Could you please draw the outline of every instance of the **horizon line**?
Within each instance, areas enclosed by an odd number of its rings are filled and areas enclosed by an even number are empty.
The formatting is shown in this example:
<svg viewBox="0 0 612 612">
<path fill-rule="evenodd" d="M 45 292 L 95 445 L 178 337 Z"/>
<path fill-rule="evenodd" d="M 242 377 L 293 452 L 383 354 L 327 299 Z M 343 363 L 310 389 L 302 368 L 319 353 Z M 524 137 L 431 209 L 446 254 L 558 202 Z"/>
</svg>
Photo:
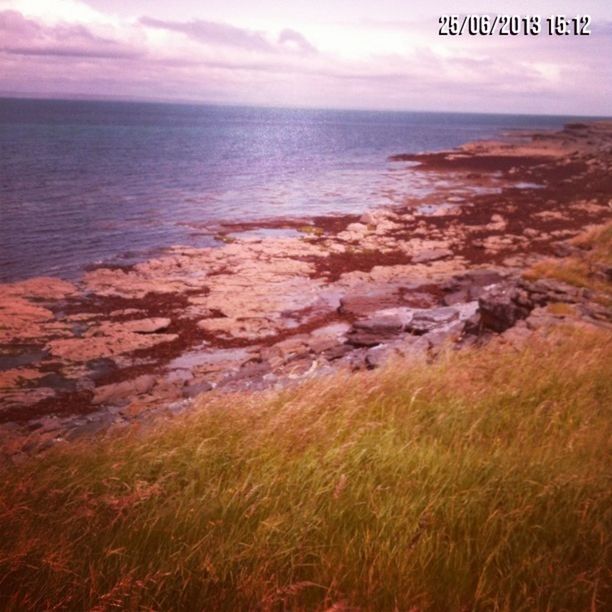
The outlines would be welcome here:
<svg viewBox="0 0 612 612">
<path fill-rule="evenodd" d="M 119 95 L 87 94 L 74 93 L 70 94 L 40 94 L 33 92 L 12 92 L 0 91 L 0 99 L 9 100 L 32 100 L 70 102 L 116 102 L 130 104 L 158 104 L 184 106 L 195 106 L 229 108 L 252 108 L 286 110 L 323 111 L 381 113 L 403 113 L 477 115 L 519 116 L 536 117 L 568 117 L 598 119 L 611 119 L 612 115 L 549 113 L 509 112 L 475 111 L 463 111 L 439 109 L 432 110 L 418 109 L 399 109 L 395 108 L 381 109 L 375 109 L 359 107 L 333 107 L 277 105 L 231 102 L 217 102 L 200 100 L 123 96 Z"/>
</svg>

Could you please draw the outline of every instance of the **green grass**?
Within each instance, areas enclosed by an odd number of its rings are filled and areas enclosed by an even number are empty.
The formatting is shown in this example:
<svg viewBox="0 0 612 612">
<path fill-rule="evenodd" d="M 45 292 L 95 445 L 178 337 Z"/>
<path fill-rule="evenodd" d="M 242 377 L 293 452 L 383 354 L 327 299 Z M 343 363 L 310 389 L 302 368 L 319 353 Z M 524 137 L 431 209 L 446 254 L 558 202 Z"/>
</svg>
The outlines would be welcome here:
<svg viewBox="0 0 612 612">
<path fill-rule="evenodd" d="M 44 609 L 269 610 L 610 610 L 610 529 L 612 521 L 609 458 L 610 410 L 612 403 L 612 334 L 566 328 L 519 351 L 493 344 L 483 349 L 449 354 L 431 366 L 400 362 L 383 371 L 323 379 L 280 394 L 223 396 L 202 399 L 200 409 L 190 416 L 160 423 L 156 429 L 115 434 L 110 439 L 73 445 L 1 473 L 0 480 L 0 608 L 10 610 Z"/>
</svg>

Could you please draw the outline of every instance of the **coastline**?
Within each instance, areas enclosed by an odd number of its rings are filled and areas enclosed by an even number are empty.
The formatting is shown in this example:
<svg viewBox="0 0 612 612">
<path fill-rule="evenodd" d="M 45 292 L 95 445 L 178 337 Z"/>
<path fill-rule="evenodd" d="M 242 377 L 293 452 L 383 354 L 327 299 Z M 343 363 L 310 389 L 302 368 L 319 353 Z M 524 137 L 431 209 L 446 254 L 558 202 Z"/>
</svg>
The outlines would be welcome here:
<svg viewBox="0 0 612 612">
<path fill-rule="evenodd" d="M 370 210 L 359 216 L 319 217 L 224 225 L 220 231 L 227 243 L 223 247 L 202 249 L 175 247 L 159 257 L 128 267 L 97 267 L 88 271 L 78 284 L 43 277 L 3 285 L 0 300 L 0 342 L 4 353 L 0 381 L 0 434 L 3 458 L 16 461 L 32 453 L 81 436 L 188 410 L 197 395 L 216 389 L 223 392 L 278 388 L 329 372 L 377 368 L 393 356 L 430 360 L 447 345 L 466 346 L 493 338 L 514 346 L 570 317 L 585 325 L 610 326 L 610 310 L 597 303 L 589 293 L 558 281 L 524 279 L 523 271 L 544 259 L 572 255 L 571 239 L 586 229 L 612 219 L 612 123 L 574 124 L 555 132 L 517 134 L 500 141 L 470 143 L 450 152 L 393 156 L 395 163 L 419 164 L 416 170 L 429 174 L 438 188 L 426 197 L 412 198 L 399 208 Z M 289 238 L 240 238 L 241 231 L 291 228 L 302 235 Z M 559 303 L 577 304 L 572 315 L 551 313 L 546 306 Z"/>
</svg>

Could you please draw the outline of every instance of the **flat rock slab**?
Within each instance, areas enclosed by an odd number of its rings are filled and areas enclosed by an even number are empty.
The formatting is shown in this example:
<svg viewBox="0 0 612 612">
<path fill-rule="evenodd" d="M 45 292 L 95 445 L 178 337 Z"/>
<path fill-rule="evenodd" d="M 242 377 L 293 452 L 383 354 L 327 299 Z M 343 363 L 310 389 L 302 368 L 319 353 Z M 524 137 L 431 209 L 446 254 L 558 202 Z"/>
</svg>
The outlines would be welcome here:
<svg viewBox="0 0 612 612">
<path fill-rule="evenodd" d="M 126 322 L 124 326 L 127 331 L 131 331 L 135 333 L 148 334 L 162 331 L 168 328 L 171 323 L 171 319 L 167 318 L 147 318 L 149 319 L 135 320 Z"/>
</svg>

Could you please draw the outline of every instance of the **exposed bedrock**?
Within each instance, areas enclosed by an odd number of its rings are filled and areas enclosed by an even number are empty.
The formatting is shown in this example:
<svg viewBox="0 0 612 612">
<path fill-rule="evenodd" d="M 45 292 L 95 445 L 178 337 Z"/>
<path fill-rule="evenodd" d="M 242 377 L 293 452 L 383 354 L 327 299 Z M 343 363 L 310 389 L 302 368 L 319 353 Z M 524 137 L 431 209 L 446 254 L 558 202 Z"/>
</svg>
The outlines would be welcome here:
<svg viewBox="0 0 612 612">
<path fill-rule="evenodd" d="M 588 291 L 557 281 L 523 279 L 524 270 L 544 259 L 570 257 L 579 249 L 570 240 L 587 227 L 612 219 L 612 123 L 598 123 L 578 131 L 571 129 L 501 141 L 469 144 L 455 151 L 396 157 L 397 163 L 418 162 L 406 168 L 431 188 L 394 208 L 372 208 L 358 215 L 274 221 L 302 232 L 301 238 L 241 238 L 241 232 L 268 225 L 264 222 L 226 224 L 235 240 L 218 248 L 172 247 L 158 257 L 125 268 L 101 267 L 88 271 L 77 284 L 47 277 L 2 285 L 0 293 L 0 438 L 11 442 L 0 446 L 12 457 L 111 427 L 188 410 L 197 394 L 278 388 L 342 369 L 353 370 L 378 368 L 392 358 L 431 359 L 446 347 L 452 349 L 496 339 L 517 346 L 533 333 L 570 318 L 585 325 L 610 326 L 610 308 Z M 600 283 L 610 283 L 612 272 L 605 266 L 593 271 Z"/>
</svg>

